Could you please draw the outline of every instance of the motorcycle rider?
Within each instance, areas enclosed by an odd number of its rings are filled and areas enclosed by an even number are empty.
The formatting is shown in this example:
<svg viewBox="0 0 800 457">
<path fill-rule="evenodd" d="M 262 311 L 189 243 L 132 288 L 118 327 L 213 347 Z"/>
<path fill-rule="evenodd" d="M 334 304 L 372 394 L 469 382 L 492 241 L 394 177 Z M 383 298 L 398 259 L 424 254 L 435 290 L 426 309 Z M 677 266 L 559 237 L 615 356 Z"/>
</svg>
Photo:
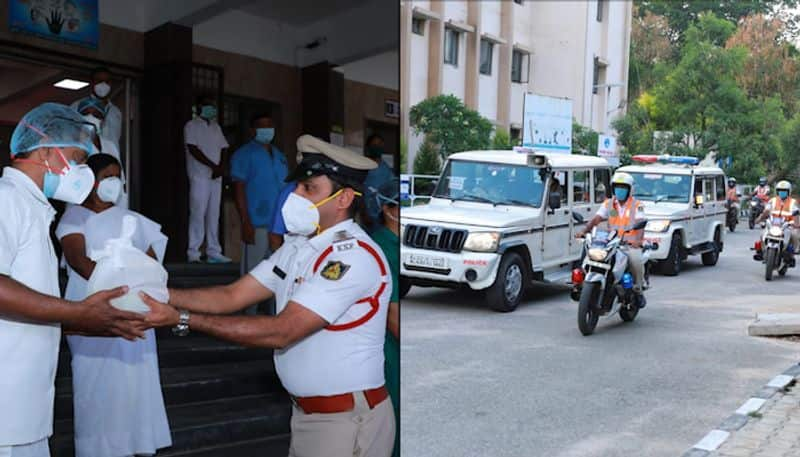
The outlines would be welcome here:
<svg viewBox="0 0 800 457">
<path fill-rule="evenodd" d="M 753 196 L 761 200 L 765 205 L 769 201 L 770 197 L 770 188 L 767 182 L 767 178 L 762 176 L 759 180 L 759 183 L 757 187 L 753 192 Z"/>
<path fill-rule="evenodd" d="M 728 181 L 728 188 L 726 191 L 726 199 L 736 210 L 737 218 L 740 210 L 739 203 L 739 199 L 736 188 L 737 180 L 731 176 Z"/>
<path fill-rule="evenodd" d="M 618 172 L 613 175 L 611 186 L 613 194 L 611 198 L 607 198 L 599 209 L 594 218 L 590 220 L 584 228 L 575 234 L 575 238 L 582 238 L 596 226 L 606 220 L 610 231 L 614 229 L 626 245 L 625 252 L 628 256 L 630 269 L 635 281 L 633 290 L 636 295 L 639 308 L 645 308 L 646 302 L 643 292 L 643 284 L 645 267 L 642 254 L 642 248 L 644 233 L 644 229 L 632 230 L 636 224 L 647 220 L 642 204 L 633 197 L 634 179 L 629 173 Z"/>
<path fill-rule="evenodd" d="M 776 184 L 776 196 L 768 201 L 762 214 L 756 219 L 756 223 L 759 223 L 770 216 L 774 218 L 781 218 L 785 220 L 789 220 L 792 225 L 790 238 L 791 254 L 795 253 L 800 245 L 800 224 L 798 224 L 797 215 L 800 210 L 797 200 L 791 197 L 791 182 L 784 180 Z M 757 252 L 755 256 L 756 260 L 762 260 L 763 256 L 761 252 Z M 794 255 L 792 255 L 789 263 L 790 267 L 795 265 Z"/>
</svg>

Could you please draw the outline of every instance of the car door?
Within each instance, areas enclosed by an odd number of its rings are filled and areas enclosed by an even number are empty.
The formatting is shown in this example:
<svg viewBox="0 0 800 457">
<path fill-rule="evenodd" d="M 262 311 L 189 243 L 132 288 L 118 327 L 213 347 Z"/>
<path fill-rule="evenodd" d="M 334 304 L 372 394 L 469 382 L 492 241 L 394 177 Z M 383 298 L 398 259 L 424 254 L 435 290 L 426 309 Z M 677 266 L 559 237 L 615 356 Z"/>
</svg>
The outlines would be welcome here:
<svg viewBox="0 0 800 457">
<path fill-rule="evenodd" d="M 690 222 L 687 226 L 688 231 L 687 238 L 688 242 L 691 246 L 698 244 L 701 235 L 704 222 L 705 212 L 704 208 L 705 203 L 698 205 L 696 203 L 697 196 L 705 198 L 703 177 L 695 175 L 694 180 L 692 198 L 690 204 L 690 209 L 691 217 Z"/>
<path fill-rule="evenodd" d="M 572 171 L 572 180 L 571 209 L 582 217 L 587 222 L 593 217 L 596 210 L 597 205 L 593 205 L 592 194 L 592 174 L 590 169 L 578 169 Z M 570 258 L 575 259 L 579 258 L 582 252 L 583 246 L 582 242 L 574 238 L 575 233 L 583 229 L 585 224 L 576 223 L 572 217 L 570 217 L 570 240 L 569 250 Z"/>
<path fill-rule="evenodd" d="M 569 203 L 569 187 L 570 173 L 566 170 L 555 170 L 549 178 L 547 186 L 548 192 L 543 207 L 545 211 L 543 222 L 543 233 L 541 243 L 541 249 L 543 261 L 542 268 L 548 268 L 565 262 L 569 254 L 571 230 L 571 213 Z M 549 209 L 548 205 L 550 194 L 554 191 L 559 191 L 561 207 L 553 210 Z"/>
</svg>

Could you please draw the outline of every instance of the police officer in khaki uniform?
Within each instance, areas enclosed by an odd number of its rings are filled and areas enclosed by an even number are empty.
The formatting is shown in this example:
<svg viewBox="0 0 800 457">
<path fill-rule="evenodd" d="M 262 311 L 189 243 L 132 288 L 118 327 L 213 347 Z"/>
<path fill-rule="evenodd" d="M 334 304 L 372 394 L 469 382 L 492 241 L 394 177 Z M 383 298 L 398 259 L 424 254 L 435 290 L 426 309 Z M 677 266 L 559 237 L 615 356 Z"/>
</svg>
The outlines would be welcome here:
<svg viewBox="0 0 800 457">
<path fill-rule="evenodd" d="M 380 249 L 353 219 L 356 200 L 360 196 L 367 171 L 375 167 L 375 163 L 351 151 L 306 135 L 298 139 L 297 146 L 305 158 L 287 180 L 299 180 L 297 190 L 289 197 L 281 210 L 289 233 L 283 246 L 237 282 L 228 286 L 170 291 L 170 306 L 145 298 L 152 308 L 149 318 L 153 326 L 176 325 L 176 333 L 185 334 L 191 329 L 244 345 L 275 348 L 275 363 L 278 375 L 293 401 L 291 457 L 388 457 L 392 452 L 395 428 L 392 405 L 385 388 L 383 348 L 392 283 L 388 263 Z M 218 316 L 242 310 L 275 295 L 277 316 Z"/>
</svg>

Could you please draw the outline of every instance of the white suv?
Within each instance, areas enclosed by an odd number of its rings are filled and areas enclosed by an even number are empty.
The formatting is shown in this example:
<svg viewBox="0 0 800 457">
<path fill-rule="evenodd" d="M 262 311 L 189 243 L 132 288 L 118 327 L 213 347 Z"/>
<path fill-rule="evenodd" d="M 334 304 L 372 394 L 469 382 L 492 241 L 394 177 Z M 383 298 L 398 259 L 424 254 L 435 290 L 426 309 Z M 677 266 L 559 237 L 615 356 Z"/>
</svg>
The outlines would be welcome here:
<svg viewBox="0 0 800 457">
<path fill-rule="evenodd" d="M 646 240 L 658 242 L 660 248 L 650 252 L 650 259 L 658 261 L 662 273 L 672 276 L 679 274 L 682 261 L 690 255 L 701 255 L 703 265 L 715 266 L 724 245 L 726 206 L 726 177 L 719 167 L 698 166 L 696 158 L 689 157 L 657 156 L 644 155 L 633 157 L 642 164 L 621 167 L 617 171 L 629 173 L 635 180 L 634 196 L 643 203 L 648 219 L 645 235 Z"/>
<path fill-rule="evenodd" d="M 573 266 L 582 256 L 582 240 L 575 240 L 573 235 L 584 226 L 573 221 L 573 211 L 589 220 L 610 193 L 611 168 L 606 160 L 593 156 L 538 153 L 516 151 L 477 151 L 452 154 L 446 163 L 430 202 L 426 205 L 402 209 L 401 230 L 401 297 L 413 286 L 464 287 L 477 291 L 486 291 L 489 306 L 498 311 L 508 312 L 516 308 L 526 287 L 534 280 L 567 282 Z"/>
</svg>

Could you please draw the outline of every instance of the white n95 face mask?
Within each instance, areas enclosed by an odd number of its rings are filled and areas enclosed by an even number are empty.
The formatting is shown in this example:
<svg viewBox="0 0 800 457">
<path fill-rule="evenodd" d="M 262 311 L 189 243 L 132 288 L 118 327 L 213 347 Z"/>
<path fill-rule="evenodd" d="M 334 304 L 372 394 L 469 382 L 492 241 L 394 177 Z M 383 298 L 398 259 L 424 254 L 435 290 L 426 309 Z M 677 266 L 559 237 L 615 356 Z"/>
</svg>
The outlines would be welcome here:
<svg viewBox="0 0 800 457">
<path fill-rule="evenodd" d="M 116 203 L 121 193 L 122 187 L 122 182 L 120 178 L 116 177 L 109 177 L 102 180 L 98 185 L 97 194 L 101 201 L 109 203 Z"/>
<path fill-rule="evenodd" d="M 299 235 L 308 236 L 315 232 L 319 223 L 319 211 L 313 202 L 293 192 L 289 195 L 281 210 L 287 232 Z"/>
<path fill-rule="evenodd" d="M 64 174 L 58 175 L 57 184 L 55 190 L 52 194 L 51 198 L 69 203 L 78 204 L 82 203 L 88 196 L 94 187 L 95 179 L 94 173 L 89 166 L 85 165 L 70 165 Z"/>
<path fill-rule="evenodd" d="M 100 98 L 105 98 L 110 92 L 111 88 L 109 84 L 105 82 L 97 83 L 94 87 L 94 93 Z"/>
</svg>

